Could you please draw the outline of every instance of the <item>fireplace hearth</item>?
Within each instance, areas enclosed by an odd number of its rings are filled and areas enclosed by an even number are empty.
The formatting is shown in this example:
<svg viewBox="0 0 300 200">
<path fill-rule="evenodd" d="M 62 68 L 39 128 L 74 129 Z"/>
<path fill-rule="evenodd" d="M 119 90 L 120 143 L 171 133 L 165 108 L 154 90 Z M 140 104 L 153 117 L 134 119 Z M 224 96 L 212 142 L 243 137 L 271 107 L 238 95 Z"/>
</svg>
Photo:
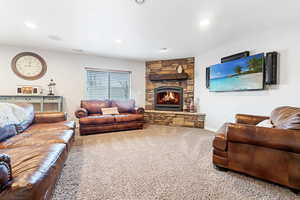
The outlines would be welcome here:
<svg viewBox="0 0 300 200">
<path fill-rule="evenodd" d="M 162 86 L 154 89 L 154 104 L 155 110 L 174 111 L 182 111 L 183 109 L 183 89 L 184 88 L 171 86 L 171 87 L 166 86 Z"/>
</svg>

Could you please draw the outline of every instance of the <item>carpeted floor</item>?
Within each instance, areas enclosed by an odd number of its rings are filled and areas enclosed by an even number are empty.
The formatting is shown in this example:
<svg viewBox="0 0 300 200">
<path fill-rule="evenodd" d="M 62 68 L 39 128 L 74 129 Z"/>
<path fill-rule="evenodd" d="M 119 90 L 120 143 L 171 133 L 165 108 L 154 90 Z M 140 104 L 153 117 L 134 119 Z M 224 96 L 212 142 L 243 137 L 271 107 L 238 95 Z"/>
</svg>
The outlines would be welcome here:
<svg viewBox="0 0 300 200">
<path fill-rule="evenodd" d="M 213 133 L 204 130 L 179 127 L 151 126 L 143 130 L 111 133 L 80 137 L 78 135 L 76 144 L 70 152 L 68 160 L 56 187 L 54 195 L 54 200 L 98 200 L 102 199 L 117 200 L 150 200 L 154 199 L 159 200 L 193 200 L 209 199 L 236 200 L 252 200 L 256 199 L 263 200 L 271 200 L 300 199 L 293 193 L 289 189 L 233 172 L 221 172 L 214 169 L 211 161 L 212 153 L 212 149 L 211 145 L 213 137 Z"/>
</svg>

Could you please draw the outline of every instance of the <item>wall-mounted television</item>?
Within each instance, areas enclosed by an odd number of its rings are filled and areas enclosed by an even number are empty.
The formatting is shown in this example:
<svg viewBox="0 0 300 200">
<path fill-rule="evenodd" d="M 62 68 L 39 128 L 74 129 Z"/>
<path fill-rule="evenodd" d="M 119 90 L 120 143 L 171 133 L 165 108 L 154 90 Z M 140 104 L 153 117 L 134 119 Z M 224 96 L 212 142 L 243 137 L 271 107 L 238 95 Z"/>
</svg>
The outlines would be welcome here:
<svg viewBox="0 0 300 200">
<path fill-rule="evenodd" d="M 251 56 L 228 62 L 214 65 L 209 68 L 209 90 L 213 92 L 237 91 L 254 90 L 264 90 L 264 53 Z"/>
</svg>

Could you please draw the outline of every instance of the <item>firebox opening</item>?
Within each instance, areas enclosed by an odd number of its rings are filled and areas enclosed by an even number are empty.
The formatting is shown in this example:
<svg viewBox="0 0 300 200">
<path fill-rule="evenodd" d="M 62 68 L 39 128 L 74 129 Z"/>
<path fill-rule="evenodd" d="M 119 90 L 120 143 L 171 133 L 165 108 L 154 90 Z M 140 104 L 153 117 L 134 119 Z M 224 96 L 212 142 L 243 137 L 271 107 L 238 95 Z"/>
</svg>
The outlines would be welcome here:
<svg viewBox="0 0 300 200">
<path fill-rule="evenodd" d="M 179 105 L 180 103 L 180 95 L 178 93 L 172 92 L 161 92 L 163 93 L 158 93 L 157 96 L 157 103 L 160 104 L 164 104 Z"/>
<path fill-rule="evenodd" d="M 155 98 L 154 102 L 155 108 L 156 110 L 177 111 L 182 111 L 183 109 L 183 89 L 180 87 L 159 87 L 154 90 L 155 94 Z"/>
</svg>

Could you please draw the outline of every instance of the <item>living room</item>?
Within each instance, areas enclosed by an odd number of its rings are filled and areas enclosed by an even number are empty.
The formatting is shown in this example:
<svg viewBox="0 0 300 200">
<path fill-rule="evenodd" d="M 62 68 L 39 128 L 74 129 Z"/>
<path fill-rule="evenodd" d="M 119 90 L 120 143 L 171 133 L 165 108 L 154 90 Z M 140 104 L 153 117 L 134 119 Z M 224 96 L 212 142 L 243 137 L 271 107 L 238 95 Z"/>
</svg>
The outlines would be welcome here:
<svg viewBox="0 0 300 200">
<path fill-rule="evenodd" d="M 298 56 L 300 49 L 299 2 L 247 1 L 230 0 L 225 2 L 218 1 L 194 0 L 187 2 L 176 0 L 139 0 L 69 1 L 5 0 L 0 3 L 2 9 L 0 16 L 4 20 L 0 30 L 0 199 L 183 199 L 299 199 L 300 181 L 300 108 Z M 246 87 L 241 78 L 256 72 L 255 76 Z M 246 65 L 250 59 L 261 59 L 256 68 Z M 219 75 L 223 71 L 227 78 L 239 80 L 240 84 L 223 80 Z M 217 85 L 214 79 L 219 79 Z"/>
</svg>

